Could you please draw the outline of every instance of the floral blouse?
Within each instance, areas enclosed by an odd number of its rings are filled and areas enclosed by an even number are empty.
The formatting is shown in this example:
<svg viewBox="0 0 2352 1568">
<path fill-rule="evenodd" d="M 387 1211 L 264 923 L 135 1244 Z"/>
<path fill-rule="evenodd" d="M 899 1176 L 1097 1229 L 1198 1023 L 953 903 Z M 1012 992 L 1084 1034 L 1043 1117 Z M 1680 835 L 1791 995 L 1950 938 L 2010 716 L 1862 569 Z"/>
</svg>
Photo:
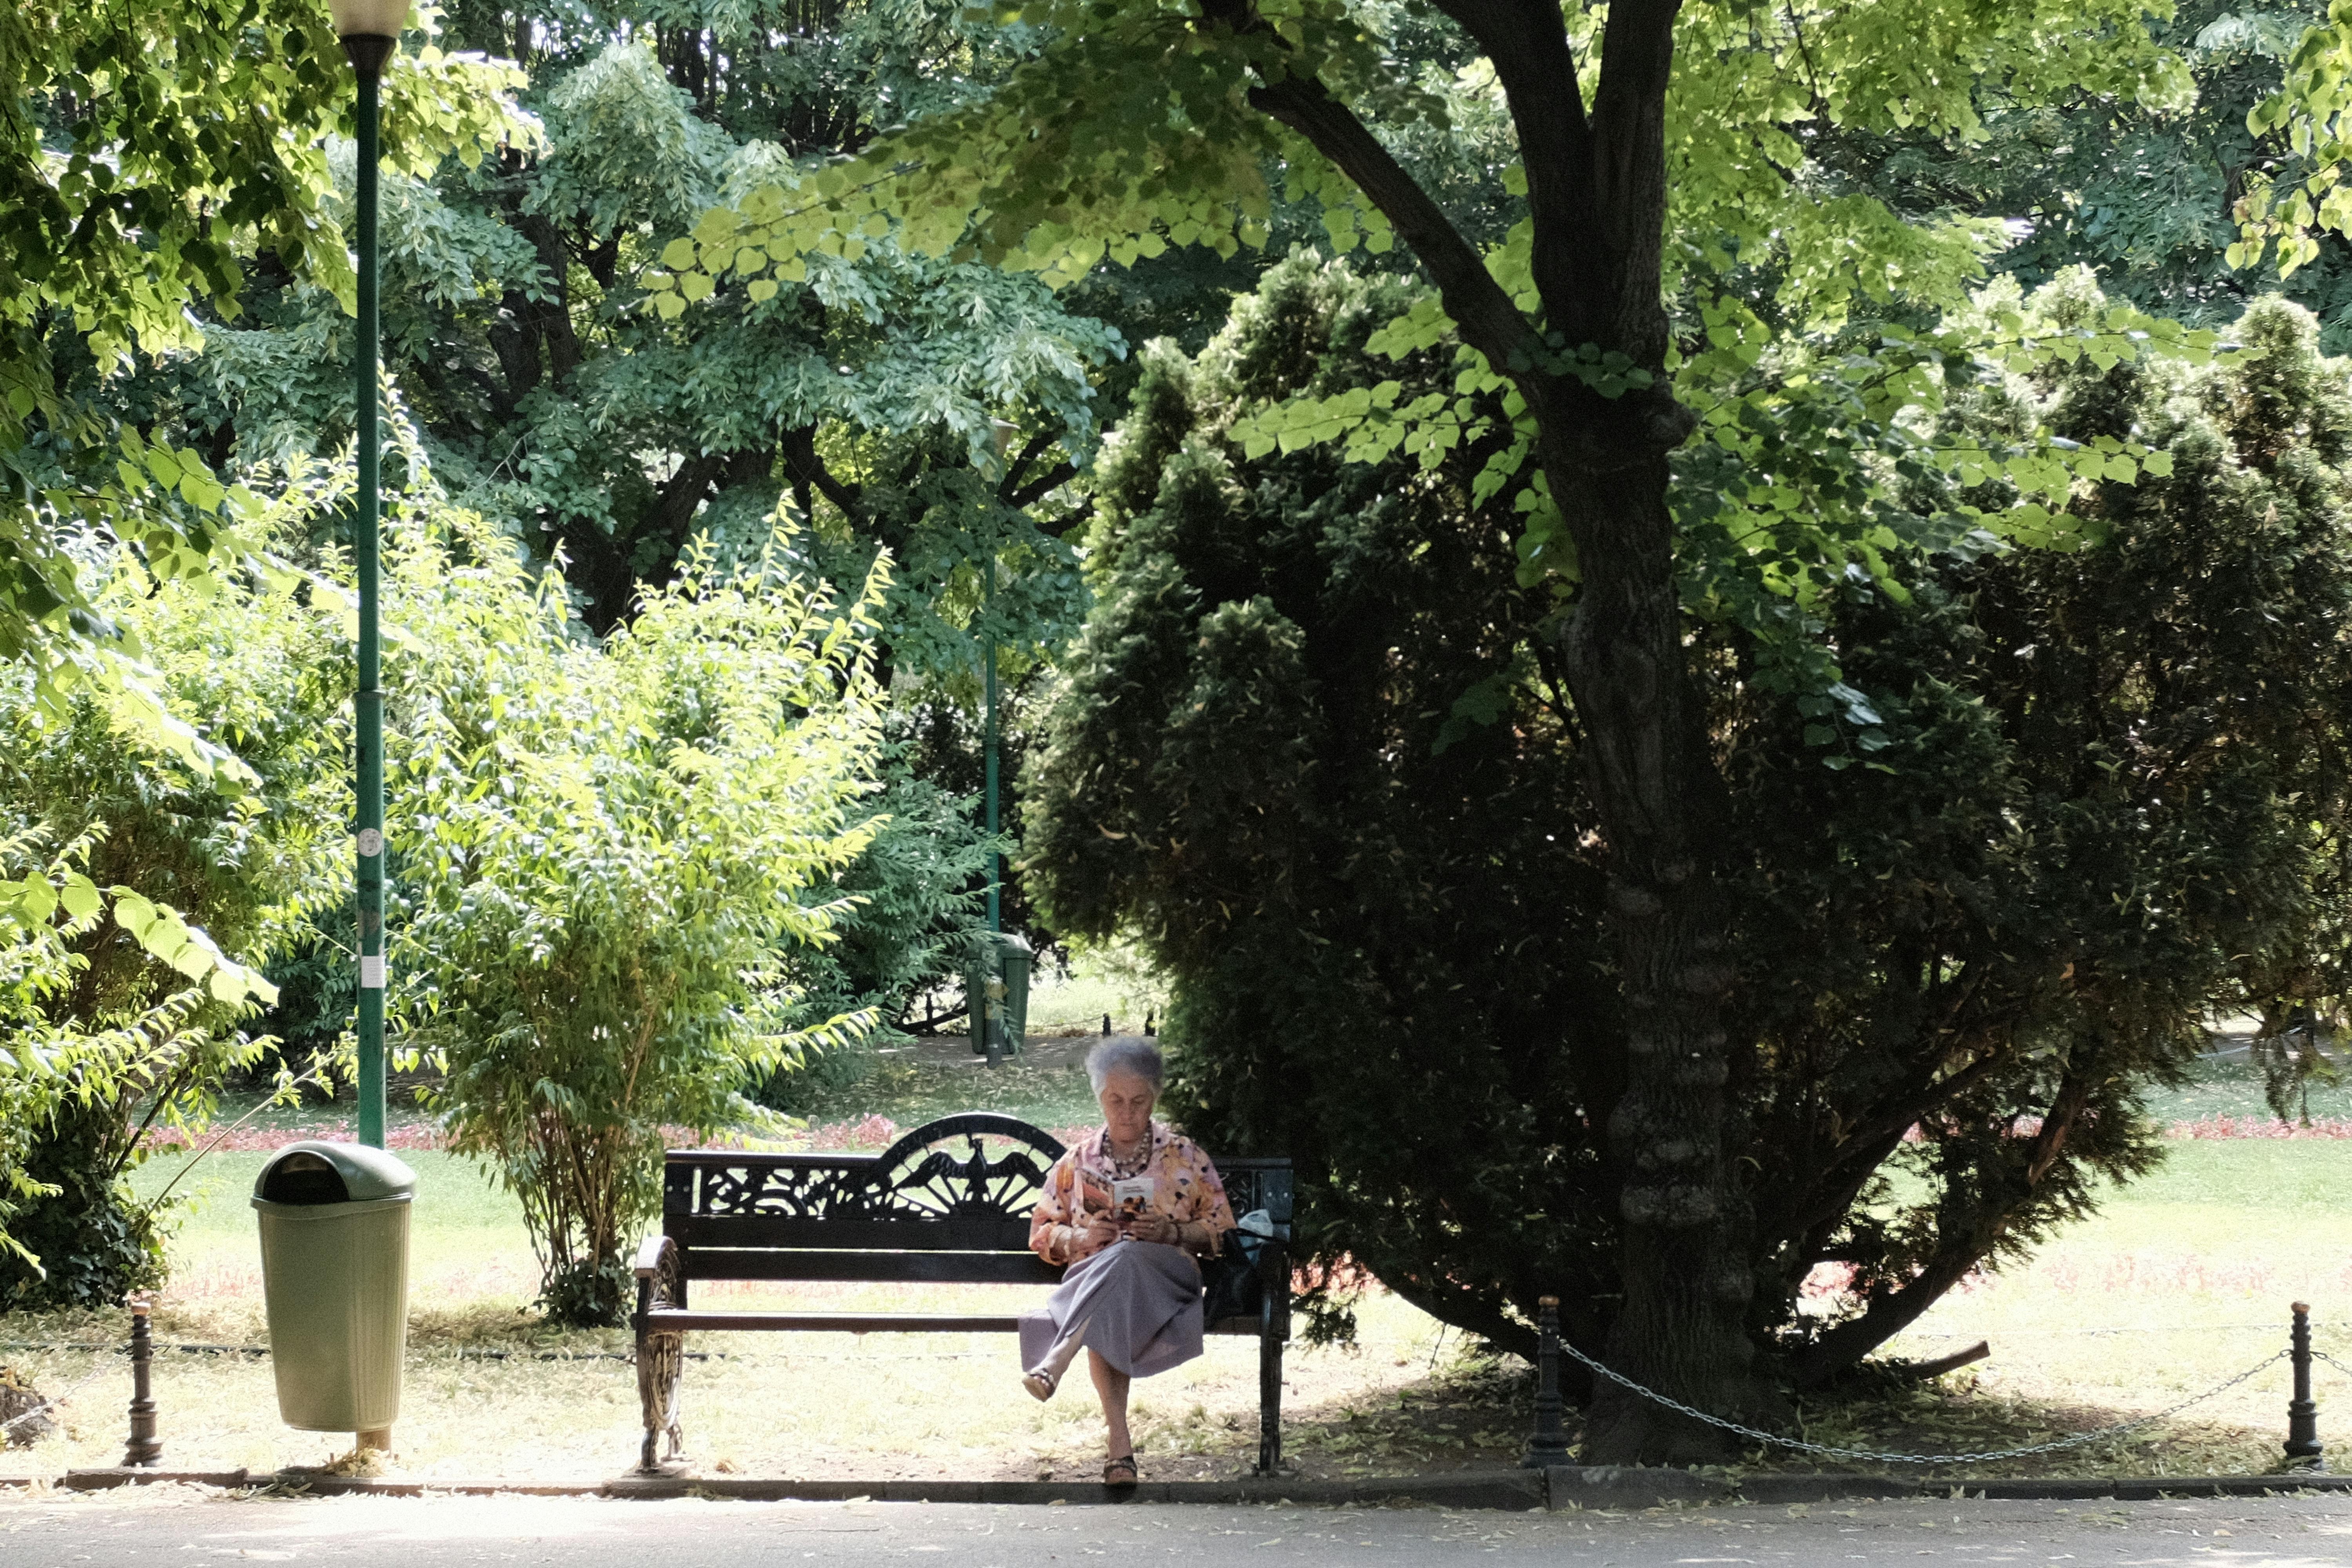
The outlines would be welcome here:
<svg viewBox="0 0 2352 1568">
<path fill-rule="evenodd" d="M 1107 1128 L 1099 1129 L 1071 1148 L 1048 1170 L 1031 1226 L 1029 1246 L 1050 1264 L 1066 1264 L 1084 1255 L 1084 1235 L 1097 1221 L 1113 1216 L 1112 1184 L 1116 1180 Z M 1151 1125 L 1151 1149 L 1139 1174 L 1153 1181 L 1150 1210 L 1184 1224 L 1205 1224 L 1210 1233 L 1209 1249 L 1215 1252 L 1235 1223 L 1221 1179 L 1208 1157 L 1189 1139 L 1155 1121 Z"/>
</svg>

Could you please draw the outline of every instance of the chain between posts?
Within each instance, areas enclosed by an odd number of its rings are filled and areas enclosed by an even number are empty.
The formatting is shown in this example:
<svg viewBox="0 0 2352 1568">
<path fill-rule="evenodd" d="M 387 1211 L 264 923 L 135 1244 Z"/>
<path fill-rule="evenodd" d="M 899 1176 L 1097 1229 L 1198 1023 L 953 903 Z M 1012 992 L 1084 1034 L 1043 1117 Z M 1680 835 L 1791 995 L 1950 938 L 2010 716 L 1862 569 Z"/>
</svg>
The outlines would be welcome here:
<svg viewBox="0 0 2352 1568">
<path fill-rule="evenodd" d="M 1696 1420 L 1761 1444 L 1837 1458 L 1894 1464 L 1972 1464 L 2023 1458 L 2063 1450 L 2116 1437 L 2160 1421 L 2233 1388 L 2290 1355 L 2282 1350 L 2222 1383 L 2158 1412 L 2126 1422 L 2053 1441 L 2010 1449 L 1947 1455 L 1908 1455 L 1824 1445 L 1762 1431 L 1708 1413 L 1646 1387 L 1608 1367 L 1562 1338 L 1559 1347 L 1592 1372 L 1662 1406 Z"/>
<path fill-rule="evenodd" d="M 61 1393 L 47 1397 L 40 1403 L 0 1423 L 0 1435 L 4 1435 L 21 1424 L 27 1422 L 64 1405 L 77 1394 L 113 1369 L 102 1363 Z M 108 1354 L 120 1355 L 127 1354 L 127 1349 L 120 1346 L 104 1347 Z"/>
</svg>

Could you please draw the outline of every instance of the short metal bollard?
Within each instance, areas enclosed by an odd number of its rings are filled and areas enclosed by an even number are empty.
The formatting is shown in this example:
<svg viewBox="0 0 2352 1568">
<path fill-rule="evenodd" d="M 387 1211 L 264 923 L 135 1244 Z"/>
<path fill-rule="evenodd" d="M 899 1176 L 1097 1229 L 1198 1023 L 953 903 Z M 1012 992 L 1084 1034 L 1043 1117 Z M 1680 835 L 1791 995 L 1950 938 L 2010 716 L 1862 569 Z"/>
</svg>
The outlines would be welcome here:
<svg viewBox="0 0 2352 1568">
<path fill-rule="evenodd" d="M 151 1377 L 152 1351 L 150 1300 L 142 1297 L 131 1300 L 132 1320 L 131 1351 L 134 1393 L 129 1407 L 130 1432 L 122 1463 L 125 1468 L 152 1468 L 159 1465 L 163 1447 L 157 1435 L 157 1407 L 152 1394 Z"/>
<path fill-rule="evenodd" d="M 1559 1299 L 1550 1295 L 1538 1298 L 1538 1391 L 1536 1395 L 1534 1429 L 1521 1464 L 1524 1468 L 1544 1468 L 1570 1464 L 1570 1452 L 1564 1424 L 1564 1406 L 1559 1383 Z"/>
<path fill-rule="evenodd" d="M 2312 1396 L 2311 1371 L 2313 1359 L 2308 1304 L 2295 1301 L 2292 1306 L 2290 1359 L 2293 1374 L 2293 1393 L 2288 1410 L 2288 1436 L 2284 1447 L 2288 1469 L 2324 1469 L 2324 1448 L 2317 1436 L 2315 1404 Z"/>
</svg>

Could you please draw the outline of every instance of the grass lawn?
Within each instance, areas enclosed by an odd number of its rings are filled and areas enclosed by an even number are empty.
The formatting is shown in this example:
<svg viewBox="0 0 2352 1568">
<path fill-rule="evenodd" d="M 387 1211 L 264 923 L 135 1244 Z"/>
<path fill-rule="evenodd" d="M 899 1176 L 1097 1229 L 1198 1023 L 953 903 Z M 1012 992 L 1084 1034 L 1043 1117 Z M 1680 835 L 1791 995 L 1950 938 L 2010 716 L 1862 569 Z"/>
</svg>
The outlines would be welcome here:
<svg viewBox="0 0 2352 1568">
<path fill-rule="evenodd" d="M 1953 1290 L 1887 1349 L 1890 1354 L 1926 1359 L 1986 1340 L 1992 1357 L 1911 1396 L 1829 1415 L 1828 1427 L 1851 1436 L 1873 1429 L 1949 1452 L 2009 1446 L 2024 1427 L 2056 1435 L 2158 1411 L 2284 1350 L 2291 1302 L 2312 1304 L 2317 1348 L 2352 1361 L 2352 1141 L 2177 1140 L 2158 1173 L 2108 1199 L 2099 1214 L 2024 1263 Z M 2289 1372 L 2282 1363 L 2142 1440 L 2052 1464 L 2069 1471 L 2120 1467 L 2158 1474 L 2260 1470 L 2273 1466 L 2284 1436 Z M 2352 1375 L 2323 1363 L 2315 1375 L 2324 1437 L 2352 1416 Z"/>
<path fill-rule="evenodd" d="M 2030 1261 L 1953 1291 L 1888 1350 L 1922 1360 L 1985 1339 L 1993 1356 L 1929 1385 L 1806 1404 L 1801 1419 L 1813 1439 L 1926 1453 L 2007 1447 L 2159 1411 L 2282 1349 L 2289 1300 L 2313 1302 L 2321 1348 L 2352 1361 L 2352 1141 L 2175 1140 L 2166 1165 Z M 399 1468 L 425 1478 L 592 1480 L 618 1472 L 635 1452 L 637 1405 L 625 1331 L 554 1334 L 528 1311 L 537 1273 L 515 1203 L 464 1158 L 404 1151 L 421 1178 L 412 1268 L 412 1334 Z M 688 1364 L 686 1409 L 690 1451 L 704 1467 L 751 1474 L 1082 1478 L 1099 1466 L 1098 1418 L 1082 1385 L 1041 1406 L 1019 1392 L 1010 1336 L 709 1335 L 688 1346 L 721 1357 Z M 1444 1468 L 1514 1458 L 1528 1422 L 1528 1379 L 1515 1361 L 1496 1365 L 1392 1297 L 1371 1298 L 1352 1350 L 1292 1350 L 1286 1402 L 1291 1457 L 1310 1476 Z M 264 1339 L 254 1220 L 245 1200 L 266 1153 L 217 1152 L 187 1178 L 158 1333 L 164 1342 L 250 1346 Z M 1087 1121 L 1082 1039 L 1034 1040 L 1023 1060 L 992 1074 L 957 1041 L 924 1042 L 889 1058 L 856 1098 L 818 1112 L 821 1130 L 882 1114 L 903 1129 L 954 1110 L 993 1107 L 1051 1128 Z M 159 1358 L 158 1390 L 168 1462 L 271 1468 L 328 1459 L 349 1437 L 293 1432 L 278 1424 L 267 1360 L 173 1352 Z M 0 1455 L 0 1474 L 45 1475 L 119 1458 L 129 1376 L 119 1357 L 26 1344 L 121 1342 L 121 1313 L 0 1319 L 0 1357 L 47 1390 L 100 1373 L 70 1404 L 67 1434 Z M 2199 1473 L 2272 1468 L 2284 1429 L 2287 1371 L 2274 1364 L 2231 1394 L 2115 1445 L 1989 1468 L 1991 1473 Z M 1149 1476 L 1230 1474 L 1255 1455 L 1255 1365 L 1252 1342 L 1214 1339 L 1202 1360 L 1139 1387 L 1137 1435 Z M 842 1309 L 1003 1310 L 1036 1293 L 1020 1287 L 704 1286 L 698 1300 Z M 2167 1121 L 2254 1113 L 2260 1095 L 2245 1070 L 2222 1064 L 2158 1110 Z M 2323 1363 L 2318 1387 L 2323 1440 L 2352 1417 L 2352 1377 Z M 138 1174 L 142 1192 L 158 1191 L 182 1162 L 161 1156 Z M 2332 1089 L 2314 1116 L 2341 1115 L 2345 1090 Z"/>
</svg>

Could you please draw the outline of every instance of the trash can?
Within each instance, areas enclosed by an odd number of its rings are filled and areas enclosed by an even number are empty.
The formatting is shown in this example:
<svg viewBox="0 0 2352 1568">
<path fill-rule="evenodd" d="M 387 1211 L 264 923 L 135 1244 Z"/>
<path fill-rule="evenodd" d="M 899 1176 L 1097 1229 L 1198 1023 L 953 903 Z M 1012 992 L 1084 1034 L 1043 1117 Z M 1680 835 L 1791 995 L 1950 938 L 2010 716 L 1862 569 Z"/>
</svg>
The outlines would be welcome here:
<svg viewBox="0 0 2352 1568">
<path fill-rule="evenodd" d="M 974 1055 L 988 1054 L 988 1039 L 984 1020 L 992 1016 L 1004 1054 L 1017 1053 L 1024 1045 L 1033 949 L 1027 941 L 1016 933 L 1002 932 L 983 937 L 966 973 L 966 992 L 971 1022 L 971 1038 Z"/>
<path fill-rule="evenodd" d="M 289 1145 L 267 1163 L 257 1180 L 251 1204 L 257 1214 L 269 1340 L 281 1417 L 300 1431 L 352 1431 L 362 1447 L 383 1447 L 400 1410 L 410 1218 L 416 1177 L 408 1166 L 385 1152 L 363 1145 L 307 1140 Z"/>
</svg>

